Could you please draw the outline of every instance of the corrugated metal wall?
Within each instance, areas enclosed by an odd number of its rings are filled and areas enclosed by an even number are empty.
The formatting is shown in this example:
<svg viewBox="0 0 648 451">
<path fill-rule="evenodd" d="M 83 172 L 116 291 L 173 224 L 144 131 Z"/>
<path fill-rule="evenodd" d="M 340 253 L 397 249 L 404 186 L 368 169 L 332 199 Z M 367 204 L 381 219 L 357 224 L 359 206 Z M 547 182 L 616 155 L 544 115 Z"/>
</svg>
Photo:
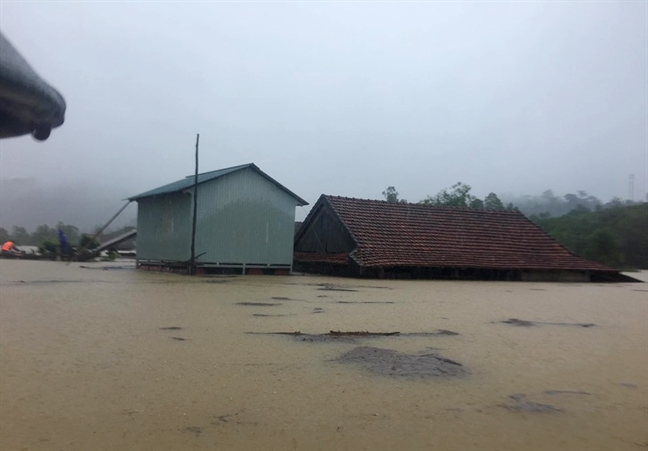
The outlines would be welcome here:
<svg viewBox="0 0 648 451">
<path fill-rule="evenodd" d="M 191 215 L 192 207 L 190 194 L 177 193 L 138 200 L 138 211 L 137 226 L 138 230 L 137 245 L 137 258 L 143 260 L 185 261 L 190 259 L 191 225 Z"/>
<path fill-rule="evenodd" d="M 215 263 L 276 264 L 291 265 L 293 257 L 294 228 L 296 199 L 251 169 L 244 169 L 199 186 L 196 254 L 206 253 L 197 261 Z"/>
<path fill-rule="evenodd" d="M 198 186 L 198 206 L 196 244 L 196 255 L 203 254 L 197 261 L 202 263 L 284 265 L 292 265 L 296 199 L 251 169 L 243 169 Z M 138 226 L 137 259 L 142 260 L 185 261 L 190 259 L 192 205 L 190 193 L 168 195 L 138 201 Z"/>
</svg>

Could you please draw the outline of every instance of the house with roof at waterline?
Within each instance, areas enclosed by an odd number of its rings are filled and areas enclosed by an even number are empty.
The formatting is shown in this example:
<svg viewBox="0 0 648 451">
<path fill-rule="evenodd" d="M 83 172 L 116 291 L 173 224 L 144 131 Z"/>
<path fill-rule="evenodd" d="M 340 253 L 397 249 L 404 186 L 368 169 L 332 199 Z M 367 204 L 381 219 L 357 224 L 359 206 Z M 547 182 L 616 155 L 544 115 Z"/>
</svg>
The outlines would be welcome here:
<svg viewBox="0 0 648 451">
<path fill-rule="evenodd" d="M 244 274 L 279 273 L 289 273 L 292 267 L 294 236 L 295 207 L 309 204 L 252 163 L 198 174 L 195 249 L 197 273 L 235 272 Z M 191 244 L 193 209 L 194 175 L 182 179 L 129 198 L 138 203 L 137 228 L 137 266 L 141 269 L 186 272 L 191 261 Z"/>
<path fill-rule="evenodd" d="M 573 254 L 517 210 L 490 210 L 391 202 L 322 195 L 312 209 L 295 236 L 294 269 L 298 271 L 323 274 L 368 277 L 548 281 L 634 281 L 616 270 Z"/>
</svg>

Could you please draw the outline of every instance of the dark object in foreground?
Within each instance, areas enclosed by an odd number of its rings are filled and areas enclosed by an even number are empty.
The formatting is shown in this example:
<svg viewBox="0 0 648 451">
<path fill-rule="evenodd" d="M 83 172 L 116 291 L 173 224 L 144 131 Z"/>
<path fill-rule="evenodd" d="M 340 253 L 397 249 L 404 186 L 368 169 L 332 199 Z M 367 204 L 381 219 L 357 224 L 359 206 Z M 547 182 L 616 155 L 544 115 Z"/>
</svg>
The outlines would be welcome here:
<svg viewBox="0 0 648 451">
<path fill-rule="evenodd" d="M 421 354 L 407 354 L 392 350 L 370 347 L 358 347 L 338 357 L 335 361 L 360 365 L 369 371 L 378 375 L 401 376 L 438 377 L 452 377 L 463 376 L 470 373 L 461 363 L 445 358 L 435 353 Z"/>
<path fill-rule="evenodd" d="M 0 138 L 13 137 L 30 134 L 37 140 L 42 141 L 48 138 L 52 129 L 63 124 L 66 105 L 61 94 L 39 77 L 24 59 L 2 34 L 0 34 Z"/>
<path fill-rule="evenodd" d="M 540 325 L 547 325 L 568 326 L 572 326 L 588 328 L 596 325 L 592 323 L 574 323 L 554 322 L 532 321 L 523 320 L 514 318 L 510 318 L 507 320 L 501 321 L 500 323 L 513 325 L 523 327 L 530 327 Z"/>
</svg>

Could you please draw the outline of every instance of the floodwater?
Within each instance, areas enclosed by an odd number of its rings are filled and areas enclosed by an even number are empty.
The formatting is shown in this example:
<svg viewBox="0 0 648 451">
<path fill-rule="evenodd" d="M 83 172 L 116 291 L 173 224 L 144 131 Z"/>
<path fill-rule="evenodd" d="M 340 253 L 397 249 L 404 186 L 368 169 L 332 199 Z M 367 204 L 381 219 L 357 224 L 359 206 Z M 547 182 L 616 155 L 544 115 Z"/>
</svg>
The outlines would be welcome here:
<svg viewBox="0 0 648 451">
<path fill-rule="evenodd" d="M 0 450 L 79 450 L 318 449 L 357 450 L 368 449 L 555 450 L 560 449 L 639 450 L 648 448 L 648 284 L 606 284 L 363 280 L 302 276 L 189 277 L 124 269 L 105 263 L 75 264 L 1 260 L 0 269 Z M 398 373 L 396 366 L 376 371 L 377 366 L 347 361 L 343 357 L 359 352 L 358 347 L 387 355 L 434 355 L 462 365 L 462 372 L 430 377 Z M 267 335 L 258 332 L 296 332 L 322 334 L 334 331 L 402 332 L 398 335 L 312 340 L 307 336 Z M 530 326 L 502 322 L 511 319 L 539 322 Z M 425 335 L 440 330 L 459 333 Z"/>
</svg>

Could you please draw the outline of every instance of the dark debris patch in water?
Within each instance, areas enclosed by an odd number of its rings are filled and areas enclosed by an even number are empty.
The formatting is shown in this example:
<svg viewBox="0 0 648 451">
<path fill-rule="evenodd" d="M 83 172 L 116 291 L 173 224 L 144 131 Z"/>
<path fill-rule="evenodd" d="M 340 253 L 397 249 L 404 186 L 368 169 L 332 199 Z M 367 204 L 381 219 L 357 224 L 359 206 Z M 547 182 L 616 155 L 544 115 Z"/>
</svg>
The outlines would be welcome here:
<svg viewBox="0 0 648 451">
<path fill-rule="evenodd" d="M 547 390 L 543 392 L 543 393 L 547 395 L 591 395 L 591 393 L 583 391 L 567 390 Z"/>
<path fill-rule="evenodd" d="M 170 337 L 174 340 L 179 341 L 186 341 L 186 339 L 185 338 L 173 336 L 174 337 Z"/>
<path fill-rule="evenodd" d="M 18 285 L 22 286 L 31 285 L 43 285 L 65 283 L 83 283 L 94 282 L 96 281 L 70 280 L 53 279 L 51 280 L 36 280 L 28 281 L 22 280 L 16 281 L 0 284 L 1 285 Z"/>
<path fill-rule="evenodd" d="M 523 327 L 530 327 L 542 325 L 568 326 L 588 328 L 596 325 L 592 323 L 577 323 L 555 322 L 533 321 L 523 320 L 515 318 L 510 318 L 506 320 L 500 321 L 498 323 L 506 324 Z"/>
<path fill-rule="evenodd" d="M 563 410 L 554 406 L 529 400 L 525 394 L 515 394 L 509 396 L 510 401 L 506 404 L 500 404 L 499 406 L 507 410 L 530 413 L 547 414 L 553 414 L 563 412 Z"/>
<path fill-rule="evenodd" d="M 290 300 L 292 299 L 288 297 L 278 296 L 274 296 L 270 298 L 274 300 L 283 300 L 285 301 Z"/>
<path fill-rule="evenodd" d="M 187 432 L 193 433 L 196 437 L 198 437 L 203 433 L 204 429 L 203 427 L 199 426 L 190 426 L 183 429 Z"/>
<path fill-rule="evenodd" d="M 332 284 L 326 283 L 322 283 L 324 284 L 317 284 L 319 290 L 326 291 L 332 291 L 351 292 L 356 292 L 359 290 L 344 287 Z"/>
<path fill-rule="evenodd" d="M 108 266 L 90 266 L 80 265 L 79 267 L 84 269 L 99 270 L 103 270 L 107 271 L 112 270 L 135 270 L 137 265 L 133 264 L 132 265 Z"/>
<path fill-rule="evenodd" d="M 295 316 L 295 314 L 294 313 L 288 314 L 262 314 L 256 313 L 251 315 L 254 317 L 278 317 Z"/>
<path fill-rule="evenodd" d="M 181 330 L 182 328 L 183 327 L 175 326 L 169 326 L 167 327 L 160 327 L 160 330 Z"/>
<path fill-rule="evenodd" d="M 418 354 L 409 354 L 391 350 L 372 347 L 357 347 L 334 360 L 338 362 L 358 365 L 377 375 L 416 377 L 457 377 L 469 374 L 468 370 L 460 363 L 443 357 L 436 353 Z"/>
<path fill-rule="evenodd" d="M 257 302 L 239 302 L 235 304 L 238 305 L 246 306 L 265 307 L 271 307 L 283 305 L 281 303 L 277 303 Z"/>
<path fill-rule="evenodd" d="M 369 339 L 385 337 L 420 337 L 443 336 L 454 336 L 460 334 L 453 331 L 441 329 L 433 332 L 415 332 L 411 333 L 389 332 L 350 331 L 350 332 L 332 330 L 327 333 L 321 334 L 310 334 L 299 331 L 291 332 L 247 332 L 248 334 L 269 335 L 283 335 L 293 337 L 296 341 L 311 342 L 330 342 L 339 341 L 354 342 L 360 339 Z"/>
<path fill-rule="evenodd" d="M 394 302 L 392 301 L 337 301 L 338 304 L 394 304 Z"/>
</svg>

